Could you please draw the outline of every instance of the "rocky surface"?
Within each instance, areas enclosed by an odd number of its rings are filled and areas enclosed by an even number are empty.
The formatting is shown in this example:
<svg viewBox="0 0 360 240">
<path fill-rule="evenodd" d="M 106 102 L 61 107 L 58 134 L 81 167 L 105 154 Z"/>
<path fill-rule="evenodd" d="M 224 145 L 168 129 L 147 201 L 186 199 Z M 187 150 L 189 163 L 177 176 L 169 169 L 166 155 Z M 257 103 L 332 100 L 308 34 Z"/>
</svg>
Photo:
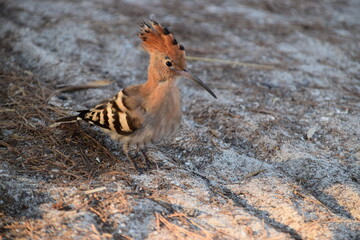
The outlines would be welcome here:
<svg viewBox="0 0 360 240">
<path fill-rule="evenodd" d="M 21 129 L 18 125 L 8 129 L 4 124 L 12 119 L 8 113 L 18 112 L 17 105 L 9 105 L 14 100 L 3 94 L 1 133 L 0 204 L 2 223 L 0 229 L 3 239 L 19 238 L 36 239 L 194 239 L 360 239 L 360 62 L 360 2 L 355 0 L 343 1 L 244 1 L 125 1 L 5 0 L 0 2 L 0 62 L 5 75 L 11 71 L 36 81 L 37 85 L 53 92 L 61 86 L 79 86 L 98 80 L 110 80 L 113 84 L 100 88 L 49 95 L 45 106 L 64 108 L 70 112 L 90 107 L 111 96 L 124 87 L 145 81 L 148 57 L 139 44 L 137 23 L 152 18 L 167 26 L 185 47 L 189 57 L 188 68 L 211 87 L 219 97 L 215 100 L 191 81 L 180 80 L 178 84 L 182 92 L 184 117 L 181 128 L 173 138 L 156 145 L 147 152 L 159 166 L 140 174 L 132 170 L 119 145 L 114 143 L 106 136 L 84 124 L 79 129 L 100 142 L 114 159 L 86 147 L 81 138 L 74 139 L 67 129 L 50 130 L 49 136 L 64 144 L 67 140 L 58 134 L 69 134 L 73 148 L 80 152 L 94 151 L 86 159 L 80 180 L 74 182 L 62 179 L 58 174 L 60 166 L 41 165 L 51 170 L 43 171 L 30 167 L 27 150 L 41 145 L 41 141 L 21 141 L 14 147 L 8 144 Z M 53 113 L 49 118 L 24 118 L 23 124 L 33 124 L 34 128 L 44 128 L 60 115 Z M 37 160 L 52 159 L 60 148 L 56 146 L 48 147 L 51 151 L 37 152 Z M 68 173 L 82 164 L 71 160 L 72 152 L 63 156 Z M 10 89 L 11 85 L 4 81 L 2 89 Z M 95 193 L 87 193 L 88 189 L 94 189 Z"/>
</svg>

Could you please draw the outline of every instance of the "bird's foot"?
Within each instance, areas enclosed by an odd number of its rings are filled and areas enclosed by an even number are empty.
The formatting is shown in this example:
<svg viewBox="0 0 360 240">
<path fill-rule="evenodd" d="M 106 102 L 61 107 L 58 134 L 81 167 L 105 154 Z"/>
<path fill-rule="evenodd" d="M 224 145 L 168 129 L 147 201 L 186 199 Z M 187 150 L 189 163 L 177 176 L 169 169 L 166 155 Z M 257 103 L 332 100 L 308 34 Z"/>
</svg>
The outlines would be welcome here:
<svg viewBox="0 0 360 240">
<path fill-rule="evenodd" d="M 146 164 L 146 168 L 147 170 L 151 169 L 156 166 L 156 169 L 158 169 L 158 166 L 156 162 L 155 161 L 151 161 L 147 154 L 146 150 L 142 149 L 140 149 L 139 151 L 140 155 L 141 153 L 142 159 L 145 163 Z"/>
<path fill-rule="evenodd" d="M 139 173 L 141 174 L 155 167 L 158 169 L 158 166 L 156 162 L 150 160 L 145 149 L 134 149 L 127 152 L 125 152 L 127 158 L 131 164 L 134 169 Z M 143 161 L 141 162 L 146 164 L 146 166 L 144 167 L 139 167 L 137 163 L 138 161 L 139 163 L 139 158 Z M 131 151 L 132 153 L 132 154 L 130 153 Z"/>
</svg>

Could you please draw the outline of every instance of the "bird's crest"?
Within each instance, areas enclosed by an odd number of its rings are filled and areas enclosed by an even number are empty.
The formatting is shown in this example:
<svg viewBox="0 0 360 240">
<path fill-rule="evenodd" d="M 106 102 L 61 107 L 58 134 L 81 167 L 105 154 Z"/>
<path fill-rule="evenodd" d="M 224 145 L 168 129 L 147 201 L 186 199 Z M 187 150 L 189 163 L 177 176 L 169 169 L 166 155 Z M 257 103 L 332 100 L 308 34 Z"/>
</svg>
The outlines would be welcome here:
<svg viewBox="0 0 360 240">
<path fill-rule="evenodd" d="M 167 28 L 163 27 L 158 23 L 154 20 L 150 20 L 151 26 L 144 22 L 140 24 L 141 31 L 137 34 L 142 40 L 142 45 L 145 50 L 150 54 L 163 53 L 174 61 L 176 61 L 179 67 L 185 68 L 185 49 L 183 45 L 178 43 L 177 41 Z"/>
</svg>

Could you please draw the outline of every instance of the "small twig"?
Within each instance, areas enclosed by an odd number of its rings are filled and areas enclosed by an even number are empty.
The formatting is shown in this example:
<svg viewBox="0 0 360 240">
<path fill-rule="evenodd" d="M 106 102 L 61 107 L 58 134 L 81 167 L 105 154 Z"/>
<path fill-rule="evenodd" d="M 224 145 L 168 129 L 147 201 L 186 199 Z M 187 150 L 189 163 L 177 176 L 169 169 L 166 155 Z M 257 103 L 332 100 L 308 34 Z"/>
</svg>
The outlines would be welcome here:
<svg viewBox="0 0 360 240">
<path fill-rule="evenodd" d="M 18 151 L 12 146 L 4 141 L 0 140 L 0 145 L 4 146 L 16 153 L 20 155 L 21 153 Z"/>
<path fill-rule="evenodd" d="M 203 239 L 205 240 L 212 239 L 208 237 L 209 233 L 204 236 L 201 234 L 196 233 L 188 230 L 169 221 L 161 214 L 159 213 L 155 213 L 155 215 L 157 223 L 163 223 L 167 228 L 175 234 L 181 233 L 186 235 L 190 237 L 190 238 Z M 160 224 L 158 224 L 159 227 Z"/>
<path fill-rule="evenodd" d="M 277 117 L 279 114 L 270 110 L 268 110 L 262 107 L 258 107 L 260 108 L 252 109 L 248 109 L 251 111 L 257 113 L 272 115 L 272 116 Z"/>
<path fill-rule="evenodd" d="M 244 178 L 249 178 L 257 175 L 268 170 L 264 169 L 261 169 L 261 170 L 254 171 L 249 173 L 244 176 Z"/>
<path fill-rule="evenodd" d="M 97 88 L 101 87 L 106 86 L 112 83 L 112 81 L 104 80 L 97 80 L 99 81 L 94 81 L 84 85 L 72 86 L 66 86 L 56 90 L 49 95 L 45 102 L 48 102 L 50 98 L 62 92 L 70 92 L 75 91 L 84 90 L 92 88 Z"/>
<path fill-rule="evenodd" d="M 104 187 L 99 187 L 97 188 L 85 191 L 82 192 L 85 194 L 90 194 L 106 190 L 108 188 Z"/>
<path fill-rule="evenodd" d="M 107 218 L 97 210 L 92 207 L 89 207 L 89 210 L 97 215 L 98 215 L 98 216 L 104 224 L 105 223 L 107 222 Z"/>
<path fill-rule="evenodd" d="M 267 65 L 251 63 L 240 62 L 236 61 L 220 59 L 210 58 L 199 57 L 187 56 L 186 59 L 192 61 L 210 62 L 214 63 L 218 63 L 229 64 L 235 66 L 240 66 L 258 69 L 272 70 L 276 67 L 272 65 Z"/>
<path fill-rule="evenodd" d="M 11 109 L 7 108 L 8 109 L 4 108 L 2 108 L 1 107 L 0 112 L 4 113 L 5 112 L 15 112 L 15 109 Z"/>
</svg>

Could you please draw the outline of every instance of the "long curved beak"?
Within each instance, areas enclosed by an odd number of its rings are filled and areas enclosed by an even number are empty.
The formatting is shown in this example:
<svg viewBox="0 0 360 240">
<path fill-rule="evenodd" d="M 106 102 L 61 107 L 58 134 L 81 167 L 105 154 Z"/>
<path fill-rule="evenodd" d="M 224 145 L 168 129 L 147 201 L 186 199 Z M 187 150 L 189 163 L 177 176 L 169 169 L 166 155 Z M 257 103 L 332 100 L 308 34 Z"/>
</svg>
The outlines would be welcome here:
<svg viewBox="0 0 360 240">
<path fill-rule="evenodd" d="M 192 73 L 185 69 L 186 70 L 178 71 L 178 74 L 182 77 L 192 80 L 196 82 L 206 90 L 215 98 L 217 98 L 217 97 L 213 91 L 203 82 L 198 78 L 192 74 Z"/>
</svg>

